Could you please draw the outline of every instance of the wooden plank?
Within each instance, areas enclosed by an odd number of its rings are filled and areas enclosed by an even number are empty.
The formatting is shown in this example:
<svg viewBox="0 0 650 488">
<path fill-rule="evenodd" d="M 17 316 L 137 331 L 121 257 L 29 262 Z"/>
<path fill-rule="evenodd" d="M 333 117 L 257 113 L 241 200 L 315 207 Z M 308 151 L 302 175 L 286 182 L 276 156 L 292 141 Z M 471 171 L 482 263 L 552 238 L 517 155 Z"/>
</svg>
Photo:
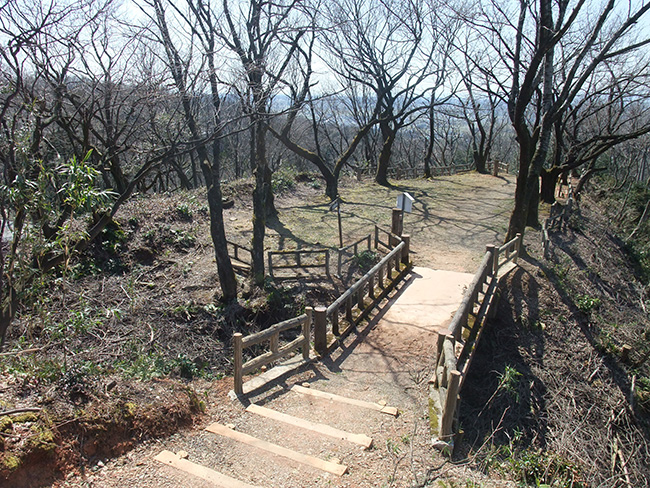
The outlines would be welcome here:
<svg viewBox="0 0 650 488">
<path fill-rule="evenodd" d="M 290 389 L 298 393 L 331 400 L 356 406 L 385 413 L 390 415 L 397 416 L 398 412 L 397 408 L 395 407 L 384 406 L 379 404 L 350 398 L 310 388 L 305 388 L 299 385 L 295 385 Z"/>
<path fill-rule="evenodd" d="M 244 444 L 250 445 L 266 451 L 331 473 L 340 476 L 347 472 L 347 466 L 327 461 L 280 446 L 231 429 L 218 423 L 214 423 L 205 428 L 207 431 L 233 439 Z"/>
<path fill-rule="evenodd" d="M 230 477 L 212 469 L 206 467 L 181 458 L 172 452 L 165 450 L 153 458 L 163 464 L 168 465 L 180 470 L 212 483 L 221 488 L 258 488 L 254 486 Z"/>
<path fill-rule="evenodd" d="M 367 449 L 371 446 L 373 441 L 371 437 L 361 434 L 350 433 L 325 424 L 317 423 L 270 409 L 251 403 L 246 410 L 252 413 L 274 420 L 315 432 L 324 435 L 338 439 L 349 441 L 362 446 Z"/>
</svg>

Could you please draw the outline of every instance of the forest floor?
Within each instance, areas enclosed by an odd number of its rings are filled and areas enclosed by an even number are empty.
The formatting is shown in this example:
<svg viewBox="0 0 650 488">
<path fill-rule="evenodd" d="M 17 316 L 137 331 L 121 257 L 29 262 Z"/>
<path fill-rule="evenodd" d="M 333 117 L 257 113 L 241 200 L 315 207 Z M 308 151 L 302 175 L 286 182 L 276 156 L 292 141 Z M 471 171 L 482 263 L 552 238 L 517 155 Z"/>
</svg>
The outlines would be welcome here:
<svg viewBox="0 0 650 488">
<path fill-rule="evenodd" d="M 343 279 L 306 276 L 266 288 L 265 293 L 250 292 L 243 281 L 241 304 L 224 308 L 215 299 L 218 285 L 202 192 L 142 197 L 126 205 L 116 220 L 122 225 L 108 232 L 92 254 L 61 276 L 51 277 L 34 290 L 34 306 L 22 312 L 9 337 L 10 350 L 0 360 L 0 404 L 6 410 L 25 407 L 41 408 L 3 422 L 0 486 L 48 486 L 54 477 L 68 478 L 61 486 L 122 486 L 128 478 L 134 486 L 164 486 L 146 481 L 155 467 L 143 461 L 163 445 L 178 446 L 214 419 L 236 419 L 241 413 L 226 394 L 232 387 L 229 340 L 233 331 L 250 332 L 292 316 L 305 305 L 326 304 L 341 293 L 359 269 L 350 269 Z M 512 274 L 495 323 L 487 331 L 460 412 L 466 440 L 453 464 L 437 456 L 428 444 L 426 429 L 384 453 L 389 461 L 410 450 L 410 459 L 399 463 L 400 476 L 385 477 L 386 486 L 505 486 L 512 482 L 539 483 L 548 479 L 572 479 L 586 486 L 643 486 L 647 479 L 647 431 L 642 420 L 647 408 L 643 370 L 643 345 L 638 340 L 648 328 L 643 295 L 621 249 L 597 213 L 585 209 L 577 229 L 555 236 L 560 241 L 548 262 L 540 256 L 539 233 L 530 229 L 526 242 L 528 253 L 519 272 Z M 414 211 L 405 217 L 405 232 L 412 235 L 413 259 L 418 266 L 467 272 L 475 271 L 487 245 L 503 240 L 514 191 L 514 179 L 468 174 L 429 180 L 408 180 L 389 190 L 369 183 L 345 182 L 341 189 L 343 228 L 346 243 L 371 233 L 374 223 L 389 229 L 391 209 L 399 192 L 408 191 L 415 199 Z M 277 199 L 279 218 L 269 223 L 268 249 L 338 247 L 337 221 L 316 179 L 290 184 Z M 236 205 L 225 213 L 228 237 L 244 246 L 250 241 L 251 223 L 250 182 L 239 182 L 229 186 Z M 631 391 L 620 357 L 622 343 L 633 343 L 633 364 L 641 362 L 636 405 L 625 407 Z M 587 332 L 596 312 L 617 324 L 616 334 Z M 575 445 L 586 436 L 609 446 L 593 460 L 594 442 Z M 600 416 L 587 426 L 581 421 L 583 402 L 595 404 L 586 414 Z M 565 369 L 575 370 L 576 355 L 581 366 L 568 382 Z M 424 461 L 414 470 L 413 451 Z M 601 285 L 593 292 L 588 284 L 596 277 Z M 626 315 L 615 315 L 624 300 Z M 513 381 L 507 384 L 502 380 L 510 370 Z M 602 481 L 604 472 L 611 473 L 609 483 Z M 295 381 L 309 381 L 309 372 Z"/>
</svg>

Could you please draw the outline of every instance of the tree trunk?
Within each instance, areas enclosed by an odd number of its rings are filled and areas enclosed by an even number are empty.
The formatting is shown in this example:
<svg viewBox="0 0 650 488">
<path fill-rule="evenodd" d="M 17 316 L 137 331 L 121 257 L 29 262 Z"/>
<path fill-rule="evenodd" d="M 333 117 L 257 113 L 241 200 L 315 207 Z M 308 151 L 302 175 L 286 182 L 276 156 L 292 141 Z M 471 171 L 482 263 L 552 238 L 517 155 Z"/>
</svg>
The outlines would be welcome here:
<svg viewBox="0 0 650 488">
<path fill-rule="evenodd" d="M 487 160 L 486 154 L 483 154 L 479 151 L 476 148 L 473 152 L 473 158 L 476 169 L 477 172 L 481 174 L 488 174 L 486 167 L 486 158 Z"/>
<path fill-rule="evenodd" d="M 555 194 L 556 186 L 560 172 L 557 168 L 554 167 L 549 170 L 543 169 L 541 173 L 541 184 L 540 197 L 541 201 L 551 204 L 555 202 Z"/>
<path fill-rule="evenodd" d="M 526 219 L 526 225 L 530 227 L 537 228 L 539 227 L 539 212 L 540 178 L 533 173 L 529 179 L 529 187 L 527 191 L 528 197 L 528 207 Z"/>
<path fill-rule="evenodd" d="M 323 174 L 326 184 L 326 188 L 325 192 L 328 197 L 333 201 L 338 197 L 338 175 L 334 175 L 334 174 L 330 172 Z"/>
<path fill-rule="evenodd" d="M 382 133 L 383 145 L 379 157 L 375 179 L 376 183 L 383 186 L 390 186 L 387 176 L 388 169 L 392 152 L 392 146 L 395 140 L 395 131 L 386 124 L 380 124 Z"/>
<path fill-rule="evenodd" d="M 267 201 L 268 196 L 272 194 L 269 181 L 270 171 L 267 166 L 266 161 L 266 148 L 263 133 L 265 130 L 265 126 L 262 120 L 258 120 L 255 125 L 255 140 L 256 144 L 255 151 L 255 187 L 253 191 L 253 226 L 252 249 L 252 267 L 251 271 L 253 280 L 256 285 L 263 285 L 265 273 L 264 258 L 264 243 L 266 222 L 266 218 L 268 214 Z"/>
</svg>

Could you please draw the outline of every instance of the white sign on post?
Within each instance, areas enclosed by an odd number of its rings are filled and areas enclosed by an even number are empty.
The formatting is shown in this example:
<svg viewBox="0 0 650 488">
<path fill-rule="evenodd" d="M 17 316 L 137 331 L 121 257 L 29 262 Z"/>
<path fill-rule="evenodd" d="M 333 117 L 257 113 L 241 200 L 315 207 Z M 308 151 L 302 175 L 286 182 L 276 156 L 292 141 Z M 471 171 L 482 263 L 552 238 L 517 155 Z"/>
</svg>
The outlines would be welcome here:
<svg viewBox="0 0 650 488">
<path fill-rule="evenodd" d="M 397 197 L 397 203 L 396 207 L 401 209 L 402 211 L 407 213 L 411 213 L 414 199 L 409 193 L 405 192 Z"/>
</svg>

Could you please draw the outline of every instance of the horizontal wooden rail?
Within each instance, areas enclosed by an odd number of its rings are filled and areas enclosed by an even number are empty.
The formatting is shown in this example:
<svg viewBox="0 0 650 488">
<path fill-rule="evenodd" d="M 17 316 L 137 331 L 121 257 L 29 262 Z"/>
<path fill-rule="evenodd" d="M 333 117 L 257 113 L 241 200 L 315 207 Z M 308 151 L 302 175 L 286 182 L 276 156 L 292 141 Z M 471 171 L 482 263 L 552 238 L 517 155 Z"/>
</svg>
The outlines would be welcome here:
<svg viewBox="0 0 650 488">
<path fill-rule="evenodd" d="M 403 236 L 403 240 L 377 264 L 333 302 L 329 307 L 315 310 L 314 323 L 314 347 L 318 353 L 323 354 L 327 348 L 327 342 L 328 318 L 331 324 L 331 331 L 334 336 L 340 336 L 339 321 L 340 312 L 344 312 L 345 320 L 351 325 L 355 324 L 373 307 L 376 297 L 376 286 L 384 290 L 387 288 L 386 280 L 391 283 L 393 270 L 399 273 L 401 269 L 401 263 L 409 265 L 409 236 Z M 354 318 L 353 309 L 359 310 L 358 318 Z M 366 303 L 366 298 L 370 298 L 369 304 Z"/>
<path fill-rule="evenodd" d="M 494 275 L 493 265 L 494 261 L 494 247 L 491 245 L 491 249 L 486 252 L 477 272 L 466 291 L 462 301 L 451 322 L 448 328 L 450 335 L 454 336 L 456 339 L 460 339 L 463 328 L 467 327 L 468 323 L 468 317 L 476 302 L 479 294 L 487 280 L 487 278 Z"/>
<path fill-rule="evenodd" d="M 234 390 L 237 395 L 243 395 L 243 376 L 257 369 L 281 358 L 300 348 L 302 351 L 303 359 L 308 360 L 310 347 L 311 311 L 308 309 L 306 314 L 275 324 L 267 329 L 245 337 L 240 333 L 234 333 L 233 338 L 234 360 Z M 269 340 L 270 350 L 243 363 L 243 350 Z M 281 333 L 296 327 L 301 327 L 301 333 L 297 338 L 285 345 L 279 346 L 279 337 Z"/>
<path fill-rule="evenodd" d="M 496 274 L 501 267 L 509 262 L 512 262 L 516 264 L 521 250 L 522 235 L 519 232 L 514 238 L 498 248 L 494 258 L 494 273 Z"/>
</svg>

